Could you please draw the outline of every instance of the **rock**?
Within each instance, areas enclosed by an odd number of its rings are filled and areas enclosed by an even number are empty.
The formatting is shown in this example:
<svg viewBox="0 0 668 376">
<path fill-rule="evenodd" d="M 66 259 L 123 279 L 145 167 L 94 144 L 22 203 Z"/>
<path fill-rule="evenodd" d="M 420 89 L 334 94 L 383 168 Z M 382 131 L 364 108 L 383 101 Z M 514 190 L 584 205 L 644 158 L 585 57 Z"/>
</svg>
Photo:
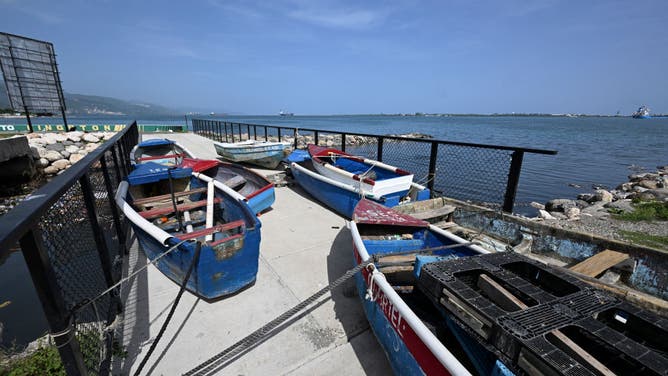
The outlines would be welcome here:
<svg viewBox="0 0 668 376">
<path fill-rule="evenodd" d="M 55 167 L 59 170 L 61 170 L 66 169 L 69 165 L 70 164 L 68 160 L 62 159 L 61 159 L 52 163 L 51 167 Z"/>
<path fill-rule="evenodd" d="M 40 158 L 37 162 L 37 166 L 43 168 L 44 168 L 48 166 L 50 162 L 45 158 Z"/>
<path fill-rule="evenodd" d="M 545 205 L 541 204 L 537 202 L 532 202 L 531 201 L 530 206 L 540 210 L 544 210 L 545 209 Z"/>
<path fill-rule="evenodd" d="M 71 154 L 77 153 L 80 149 L 80 148 L 74 145 L 70 145 L 65 148 L 65 150 Z"/>
<path fill-rule="evenodd" d="M 42 140 L 44 140 L 47 145 L 57 144 L 57 141 L 54 134 L 47 133 L 43 135 Z"/>
<path fill-rule="evenodd" d="M 617 283 L 620 279 L 620 274 L 612 270 L 608 270 L 598 279 L 604 283 L 613 284 Z"/>
<path fill-rule="evenodd" d="M 658 174 L 648 173 L 641 173 L 639 174 L 633 174 L 628 176 L 630 182 L 639 182 L 643 180 L 650 179 L 654 178 L 658 176 Z"/>
<path fill-rule="evenodd" d="M 57 173 L 59 170 L 57 167 L 53 166 L 49 166 L 45 168 L 44 168 L 43 172 L 48 175 L 52 175 Z"/>
<path fill-rule="evenodd" d="M 60 143 L 62 144 L 62 145 L 66 147 L 74 144 L 75 143 L 69 140 L 67 140 Z"/>
<path fill-rule="evenodd" d="M 74 143 L 81 142 L 82 138 L 85 133 L 80 131 L 74 131 L 72 132 L 68 132 L 67 135 L 68 140 Z"/>
<path fill-rule="evenodd" d="M 539 217 L 546 220 L 552 220 L 556 219 L 555 217 L 551 215 L 548 211 L 540 209 L 539 210 Z"/>
<path fill-rule="evenodd" d="M 658 189 L 653 189 L 646 192 L 644 193 L 649 193 L 653 195 L 654 196 L 656 200 L 664 201 L 668 200 L 668 188 L 656 188 Z"/>
<path fill-rule="evenodd" d="M 632 190 L 633 192 L 640 193 L 647 191 L 648 189 L 637 185 L 632 188 Z"/>
<path fill-rule="evenodd" d="M 595 195 L 591 193 L 582 193 L 577 195 L 577 199 L 580 200 L 587 202 L 594 202 Z"/>
<path fill-rule="evenodd" d="M 566 215 L 560 212 L 552 212 L 551 214 L 555 219 L 560 220 L 565 220 L 567 219 Z"/>
<path fill-rule="evenodd" d="M 116 133 L 110 132 L 104 132 L 103 138 L 105 141 L 111 139 L 115 134 Z"/>
<path fill-rule="evenodd" d="M 90 152 L 96 149 L 99 145 L 99 144 L 94 143 L 90 143 L 86 145 L 84 149 L 85 150 L 88 152 Z"/>
<path fill-rule="evenodd" d="M 92 134 L 85 134 L 82 136 L 82 140 L 87 142 L 90 143 L 95 143 L 99 142 L 99 138 L 95 136 Z"/>
<path fill-rule="evenodd" d="M 41 138 L 33 138 L 29 140 L 29 144 L 38 146 L 42 146 L 47 144 L 45 139 Z M 40 135 L 36 136 L 39 137 L 39 136 Z"/>
<path fill-rule="evenodd" d="M 581 214 L 586 214 L 590 215 L 595 218 L 600 218 L 598 219 L 606 218 L 610 216 L 610 214 L 604 206 L 606 204 L 603 202 L 598 202 L 588 207 L 581 210 Z"/>
<path fill-rule="evenodd" d="M 70 158 L 68 157 L 72 154 L 70 153 L 65 150 L 64 150 L 59 153 L 65 158 Z"/>
<path fill-rule="evenodd" d="M 643 180 L 639 182 L 638 181 L 638 186 L 649 189 L 655 189 L 659 187 L 659 183 L 655 180 Z"/>
<path fill-rule="evenodd" d="M 607 202 L 612 202 L 613 198 L 612 194 L 606 190 L 602 189 L 598 189 L 595 193 L 595 200 L 598 201 L 606 203 Z"/>
<path fill-rule="evenodd" d="M 71 164 L 74 164 L 85 157 L 85 155 L 79 154 L 71 154 L 69 160 Z"/>
<path fill-rule="evenodd" d="M 38 159 L 40 158 L 40 154 L 39 150 L 37 146 L 30 146 L 30 147 L 32 154 L 33 159 Z"/>
<path fill-rule="evenodd" d="M 591 204 L 589 202 L 582 200 L 576 200 L 575 203 L 577 208 L 582 209 L 587 207 Z"/>
<path fill-rule="evenodd" d="M 570 220 L 575 220 L 579 219 L 580 212 L 581 212 L 579 208 L 576 207 L 566 208 L 565 213 L 566 217 Z"/>
<path fill-rule="evenodd" d="M 552 212 L 564 212 L 568 208 L 572 207 L 576 207 L 576 204 L 574 200 L 566 199 L 554 199 L 547 202 L 545 206 L 545 210 Z"/>
<path fill-rule="evenodd" d="M 634 211 L 634 207 L 632 205 L 632 200 L 628 199 L 621 199 L 623 200 L 618 200 L 610 203 L 606 203 L 603 207 L 610 209 L 614 209 L 618 211 L 625 212 L 630 212 Z"/>
<path fill-rule="evenodd" d="M 633 187 L 633 183 L 629 182 L 627 182 L 619 185 L 616 189 L 619 190 L 626 192 L 630 192 L 631 191 Z"/>
<path fill-rule="evenodd" d="M 63 134 L 55 134 L 53 138 L 58 142 L 61 143 L 67 140 L 69 138 L 65 135 Z"/>
<path fill-rule="evenodd" d="M 58 161 L 56 160 L 62 159 L 62 155 L 58 152 L 53 150 L 48 150 L 42 157 L 44 158 L 51 162 Z"/>
<path fill-rule="evenodd" d="M 60 152 L 61 151 L 65 150 L 65 146 L 60 143 L 53 143 L 55 144 L 50 144 L 46 145 L 46 149 L 48 150 L 52 150 Z"/>
<path fill-rule="evenodd" d="M 332 147 L 334 144 L 335 143 L 331 140 L 327 140 L 326 142 L 326 146 L 328 147 Z"/>
</svg>

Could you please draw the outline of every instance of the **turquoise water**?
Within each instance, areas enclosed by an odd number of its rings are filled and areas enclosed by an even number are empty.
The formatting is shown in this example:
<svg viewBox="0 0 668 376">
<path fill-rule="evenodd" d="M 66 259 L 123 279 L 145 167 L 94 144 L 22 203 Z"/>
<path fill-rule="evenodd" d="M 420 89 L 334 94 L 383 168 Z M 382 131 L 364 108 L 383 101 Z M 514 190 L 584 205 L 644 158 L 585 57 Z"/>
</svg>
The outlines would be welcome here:
<svg viewBox="0 0 668 376">
<path fill-rule="evenodd" d="M 289 117 L 267 116 L 233 116 L 222 118 L 200 117 L 204 119 L 216 119 L 234 122 L 376 134 L 397 134 L 413 132 L 429 134 L 438 139 L 454 141 L 557 150 L 557 155 L 525 155 L 516 208 L 522 212 L 524 202 L 536 201 L 543 202 L 557 197 L 573 198 L 581 191 L 590 191 L 593 184 L 614 187 L 627 180 L 627 176 L 641 167 L 651 171 L 658 165 L 668 164 L 668 118 L 655 118 L 643 120 L 628 118 L 586 117 L 571 118 L 561 117 L 411 117 L 389 116 L 299 116 Z M 20 253 L 14 253 L 2 264 L 0 286 L 13 286 L 12 291 L 0 288 L 0 304 L 7 299 L 13 302 L 10 306 L 0 310 L 0 321 L 5 324 L 2 346 L 23 345 L 46 332 L 46 323 Z M 70 124 L 105 125 L 126 124 L 134 120 L 128 117 L 80 117 L 68 119 Z M 141 125 L 184 125 L 184 117 L 157 117 L 137 120 Z M 32 123 L 56 125 L 63 122 L 57 118 L 36 118 Z M 0 119 L 0 124 L 25 124 L 25 119 Z M 573 188 L 568 184 L 577 184 L 582 188 Z"/>
</svg>

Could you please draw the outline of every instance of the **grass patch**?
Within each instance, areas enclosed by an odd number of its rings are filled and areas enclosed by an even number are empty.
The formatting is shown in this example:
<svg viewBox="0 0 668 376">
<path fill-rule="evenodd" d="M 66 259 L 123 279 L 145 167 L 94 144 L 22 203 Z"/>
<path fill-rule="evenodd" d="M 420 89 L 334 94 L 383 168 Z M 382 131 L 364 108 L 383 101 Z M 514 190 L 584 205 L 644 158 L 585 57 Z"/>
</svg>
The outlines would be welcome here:
<svg viewBox="0 0 668 376">
<path fill-rule="evenodd" d="M 624 238 L 631 242 L 636 244 L 643 245 L 651 247 L 656 248 L 668 249 L 668 236 L 661 236 L 651 235 L 644 233 L 631 231 L 627 231 L 621 230 L 620 233 Z"/>
<path fill-rule="evenodd" d="M 614 218 L 628 221 L 653 221 L 657 220 L 662 221 L 668 220 L 668 202 L 645 202 L 641 203 L 634 204 L 634 212 L 616 214 Z"/>
<path fill-rule="evenodd" d="M 28 376 L 49 375 L 66 376 L 65 370 L 62 364 L 60 356 L 56 347 L 52 345 L 44 345 L 30 355 L 23 358 L 5 361 L 3 360 L 0 366 L 0 376 Z M 2 354 L 3 359 L 8 354 Z"/>
</svg>

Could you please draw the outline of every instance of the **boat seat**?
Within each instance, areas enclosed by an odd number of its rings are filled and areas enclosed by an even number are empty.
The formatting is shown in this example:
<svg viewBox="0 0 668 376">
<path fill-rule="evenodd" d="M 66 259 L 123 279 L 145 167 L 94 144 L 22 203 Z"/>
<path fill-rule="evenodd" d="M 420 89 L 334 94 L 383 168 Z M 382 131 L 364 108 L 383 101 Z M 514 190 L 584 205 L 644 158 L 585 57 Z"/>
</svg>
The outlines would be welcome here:
<svg viewBox="0 0 668 376">
<path fill-rule="evenodd" d="M 178 235 L 177 238 L 181 240 L 189 240 L 212 234 L 217 232 L 221 232 L 230 230 L 241 227 L 243 233 L 243 229 L 246 223 L 242 220 L 239 220 L 231 222 L 214 226 L 213 227 L 194 231 L 190 233 Z"/>
<path fill-rule="evenodd" d="M 137 213 L 146 219 L 149 219 L 174 213 L 174 209 L 173 204 L 169 206 L 161 207 L 143 211 Z M 201 200 L 199 201 L 193 202 L 177 205 L 176 209 L 179 213 L 187 210 L 192 210 L 198 208 L 207 206 L 207 200 Z M 214 200 L 214 204 L 218 204 L 222 202 L 221 198 L 216 197 Z"/>
<path fill-rule="evenodd" d="M 165 194 L 163 195 L 153 196 L 149 197 L 145 197 L 133 200 L 132 204 L 137 205 L 145 205 L 149 203 L 159 202 L 157 201 L 171 200 L 172 194 Z M 198 188 L 186 191 L 180 192 L 176 192 L 174 195 L 175 198 L 177 198 L 194 194 L 207 192 L 207 187 L 201 187 L 203 188 Z"/>
<path fill-rule="evenodd" d="M 138 158 L 138 161 L 147 161 L 160 159 L 183 158 L 185 155 L 182 153 L 178 154 L 170 154 L 164 155 L 152 156 L 142 157 Z"/>
</svg>

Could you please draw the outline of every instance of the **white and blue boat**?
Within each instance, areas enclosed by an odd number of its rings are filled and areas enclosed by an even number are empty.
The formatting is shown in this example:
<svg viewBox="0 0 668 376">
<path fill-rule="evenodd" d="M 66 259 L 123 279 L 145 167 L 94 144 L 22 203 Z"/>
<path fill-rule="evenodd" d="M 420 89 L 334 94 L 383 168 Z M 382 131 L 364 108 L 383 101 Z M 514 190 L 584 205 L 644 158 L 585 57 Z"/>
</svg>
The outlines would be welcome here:
<svg viewBox="0 0 668 376">
<path fill-rule="evenodd" d="M 647 119 L 651 118 L 650 114 L 650 110 L 649 108 L 645 106 L 640 106 L 637 111 L 632 114 L 633 119 L 634 118 L 641 119 Z"/>
<path fill-rule="evenodd" d="M 200 256 L 186 285 L 187 290 L 206 300 L 213 300 L 239 291 L 253 284 L 257 276 L 261 225 L 253 211 L 237 192 L 218 181 L 201 173 L 193 173 L 192 168 L 170 167 L 153 162 L 147 162 L 137 166 L 119 186 L 116 197 L 116 202 L 132 225 L 142 249 L 151 261 L 161 256 L 155 265 L 165 276 L 177 283 L 181 284 L 193 258 L 198 241 L 202 244 Z M 164 255 L 169 249 L 180 243 L 177 249 Z"/>
<path fill-rule="evenodd" d="M 270 182 L 267 178 L 251 170 L 240 165 L 222 162 L 215 160 L 208 160 L 185 158 L 181 167 L 192 168 L 194 173 L 199 173 L 223 184 L 233 189 L 237 193 L 236 198 L 246 201 L 255 214 L 259 214 L 265 211 L 271 207 L 275 200 L 275 195 L 274 184 Z"/>
<path fill-rule="evenodd" d="M 363 308 L 372 329 L 384 351 L 396 375 L 468 375 L 475 373 L 501 375 L 513 375 L 505 366 L 464 333 L 455 333 L 448 344 L 439 333 L 449 330 L 448 319 L 418 290 L 417 281 L 423 264 L 455 258 L 472 256 L 489 252 L 429 223 L 398 212 L 368 200 L 361 200 L 354 211 L 353 219 L 349 224 L 353 242 L 353 254 L 355 266 L 373 258 L 374 261 L 355 276 L 358 292 L 362 300 Z M 465 360 L 468 354 L 472 360 Z"/>
<path fill-rule="evenodd" d="M 224 159 L 233 162 L 240 162 L 253 164 L 264 168 L 275 169 L 280 163 L 289 153 L 293 144 L 286 142 L 274 142 L 250 140 L 232 143 L 213 142 L 217 154 Z"/>
<path fill-rule="evenodd" d="M 404 202 L 425 200 L 431 198 L 429 189 L 412 181 L 412 174 L 402 172 L 397 176 L 388 169 L 397 169 L 392 166 L 379 168 L 380 162 L 361 159 L 369 162 L 359 162 L 352 158 L 341 157 L 336 158 L 341 166 L 345 165 L 349 167 L 355 164 L 363 164 L 368 169 L 379 171 L 374 179 L 341 168 L 338 173 L 338 167 L 331 167 L 321 166 L 320 172 L 325 169 L 329 176 L 319 173 L 317 165 L 325 164 L 324 157 L 320 157 L 318 162 L 312 157 L 299 162 L 291 162 L 290 171 L 296 182 L 307 192 L 339 214 L 350 219 L 356 206 L 363 197 L 372 200 L 389 207 L 396 206 Z M 340 156 L 342 152 L 335 149 L 322 149 L 336 152 Z M 385 180 L 380 177 L 390 177 Z M 393 182 L 393 178 L 399 180 Z M 345 162 L 354 162 L 349 164 Z"/>
<path fill-rule="evenodd" d="M 153 162 L 168 166 L 177 166 L 181 164 L 184 158 L 193 158 L 194 156 L 186 147 L 173 140 L 167 139 L 149 139 L 138 144 L 130 151 L 130 160 L 132 165 L 136 165 L 148 162 Z"/>
</svg>

